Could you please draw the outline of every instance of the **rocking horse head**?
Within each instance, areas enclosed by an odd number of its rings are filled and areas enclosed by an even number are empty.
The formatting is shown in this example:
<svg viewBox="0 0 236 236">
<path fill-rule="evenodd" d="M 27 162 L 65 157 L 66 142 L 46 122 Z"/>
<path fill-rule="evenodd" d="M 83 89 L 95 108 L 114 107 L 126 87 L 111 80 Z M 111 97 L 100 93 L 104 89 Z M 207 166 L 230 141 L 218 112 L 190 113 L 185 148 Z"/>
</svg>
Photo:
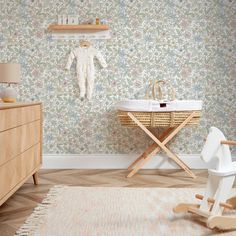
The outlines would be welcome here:
<svg viewBox="0 0 236 236">
<path fill-rule="evenodd" d="M 218 162 L 217 165 L 216 169 L 219 170 L 229 169 L 232 164 L 231 154 L 228 145 L 223 145 L 222 146 L 221 141 L 226 139 L 224 135 L 219 129 L 215 127 L 211 127 L 202 151 L 201 153 L 201 157 L 203 161 L 208 162 L 212 161 L 214 158 Z"/>
</svg>

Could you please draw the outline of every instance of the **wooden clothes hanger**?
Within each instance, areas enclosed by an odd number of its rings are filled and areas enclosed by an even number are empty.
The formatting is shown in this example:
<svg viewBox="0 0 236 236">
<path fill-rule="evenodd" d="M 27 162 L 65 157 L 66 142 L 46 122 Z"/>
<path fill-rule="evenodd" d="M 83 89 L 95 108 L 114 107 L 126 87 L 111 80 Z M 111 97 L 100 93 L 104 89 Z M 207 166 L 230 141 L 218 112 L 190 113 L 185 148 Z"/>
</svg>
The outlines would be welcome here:
<svg viewBox="0 0 236 236">
<path fill-rule="evenodd" d="M 84 48 L 88 48 L 92 45 L 91 42 L 90 42 L 87 40 L 80 40 L 80 47 Z"/>
</svg>

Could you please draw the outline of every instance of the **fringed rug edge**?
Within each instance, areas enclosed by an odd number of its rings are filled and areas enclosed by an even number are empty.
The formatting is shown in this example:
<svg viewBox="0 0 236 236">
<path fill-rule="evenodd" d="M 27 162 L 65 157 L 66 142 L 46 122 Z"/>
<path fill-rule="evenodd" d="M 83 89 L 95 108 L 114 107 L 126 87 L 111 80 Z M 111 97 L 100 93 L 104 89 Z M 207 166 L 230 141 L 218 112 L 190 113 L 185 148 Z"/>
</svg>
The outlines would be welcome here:
<svg viewBox="0 0 236 236">
<path fill-rule="evenodd" d="M 31 214 L 26 220 L 22 226 L 16 231 L 15 236 L 29 236 L 34 234 L 38 228 L 43 222 L 44 218 L 44 216 L 46 216 L 48 212 L 56 201 L 57 197 L 67 186 L 65 185 L 56 185 L 51 188 L 50 189 L 43 201 L 37 205 Z"/>
</svg>

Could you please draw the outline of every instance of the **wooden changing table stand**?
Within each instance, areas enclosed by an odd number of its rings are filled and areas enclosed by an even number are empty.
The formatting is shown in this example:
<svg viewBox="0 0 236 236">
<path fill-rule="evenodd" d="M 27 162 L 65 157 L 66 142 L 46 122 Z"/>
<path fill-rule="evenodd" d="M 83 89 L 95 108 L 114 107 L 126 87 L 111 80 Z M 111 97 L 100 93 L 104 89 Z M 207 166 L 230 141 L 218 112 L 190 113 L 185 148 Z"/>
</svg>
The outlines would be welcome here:
<svg viewBox="0 0 236 236">
<path fill-rule="evenodd" d="M 132 171 L 127 175 L 128 178 L 131 177 L 140 169 L 152 158 L 158 153 L 162 150 L 166 153 L 166 155 L 174 161 L 192 178 L 196 178 L 195 174 L 191 171 L 189 167 L 179 158 L 177 154 L 173 153 L 166 145 L 175 137 L 177 133 L 187 125 L 194 125 L 198 124 L 201 116 L 201 111 L 182 111 L 160 112 L 134 112 L 124 111 L 118 110 L 118 116 L 122 125 L 130 127 L 138 127 L 142 129 L 154 142 L 144 151 L 142 155 L 137 158 L 127 169 Z M 163 132 L 157 137 L 147 128 L 160 127 L 165 128 Z"/>
</svg>

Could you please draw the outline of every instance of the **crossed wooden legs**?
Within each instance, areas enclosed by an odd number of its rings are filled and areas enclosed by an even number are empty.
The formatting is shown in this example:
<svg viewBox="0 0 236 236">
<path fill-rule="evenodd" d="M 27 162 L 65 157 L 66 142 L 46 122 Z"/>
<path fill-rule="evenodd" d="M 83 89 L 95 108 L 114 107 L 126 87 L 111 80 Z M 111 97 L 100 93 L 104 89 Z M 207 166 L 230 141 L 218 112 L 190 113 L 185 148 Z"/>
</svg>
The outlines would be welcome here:
<svg viewBox="0 0 236 236">
<path fill-rule="evenodd" d="M 197 178 L 194 174 L 189 168 L 177 155 L 172 152 L 165 146 L 182 128 L 194 117 L 195 113 L 196 112 L 192 112 L 177 128 L 170 128 L 165 131 L 161 136 L 159 139 L 150 132 L 130 111 L 126 114 L 154 141 L 154 143 L 148 147 L 142 155 L 133 163 L 128 167 L 128 171 L 129 170 L 133 169 L 128 175 L 127 177 L 131 177 L 147 162 L 155 155 L 162 150 L 183 169 L 193 178 Z"/>
<path fill-rule="evenodd" d="M 132 170 L 127 176 L 128 178 L 131 177 L 140 169 L 155 155 L 162 150 L 161 149 L 155 142 L 149 146 L 148 147 L 142 155 L 131 164 L 128 168 L 128 170 Z M 161 135 L 160 140 L 163 141 L 166 136 L 170 134 L 170 133 L 173 129 L 174 128 L 169 128 Z"/>
</svg>

